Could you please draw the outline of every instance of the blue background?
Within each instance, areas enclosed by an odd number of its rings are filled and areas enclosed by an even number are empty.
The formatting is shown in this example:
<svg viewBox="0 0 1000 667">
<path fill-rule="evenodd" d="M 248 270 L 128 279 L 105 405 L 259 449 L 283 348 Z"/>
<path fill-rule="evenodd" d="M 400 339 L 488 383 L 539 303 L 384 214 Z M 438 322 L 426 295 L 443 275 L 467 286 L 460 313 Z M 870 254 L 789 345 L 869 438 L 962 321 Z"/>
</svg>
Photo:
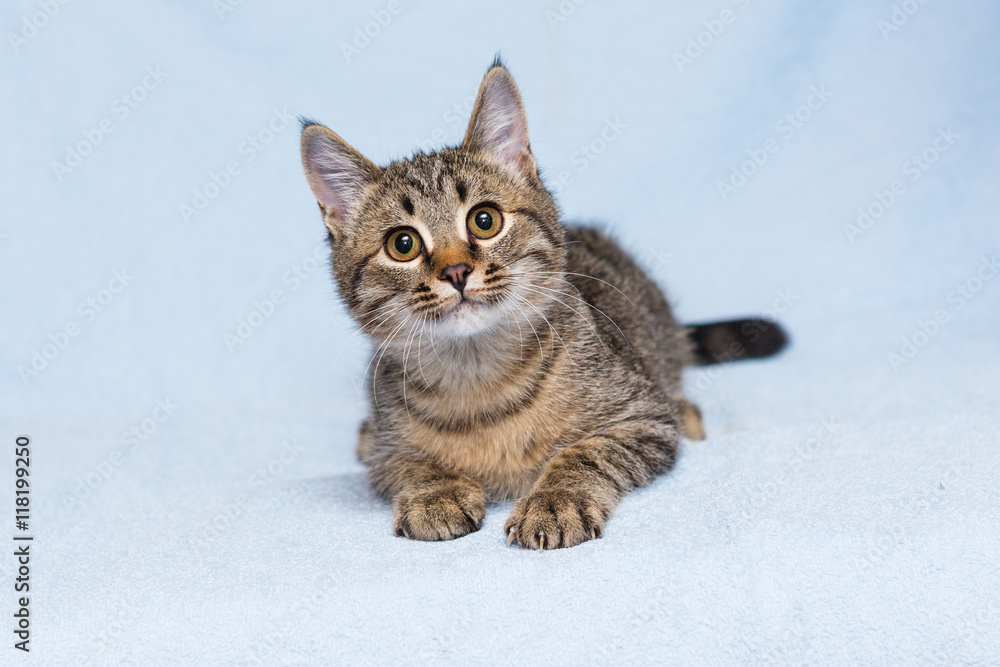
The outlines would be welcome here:
<svg viewBox="0 0 1000 667">
<path fill-rule="evenodd" d="M 40 664 L 190 661 L 304 663 L 667 662 L 964 663 L 1000 656 L 999 570 L 1000 282 L 981 266 L 999 253 L 1000 7 L 984 0 L 883 2 L 407 2 L 390 3 L 9 2 L 1 9 L 0 151 L 0 434 L 33 437 L 33 659 Z M 779 359 L 688 373 L 689 392 L 705 413 L 709 439 L 687 446 L 675 472 L 624 501 L 601 540 L 564 552 L 540 554 L 502 548 L 508 503 L 490 507 L 483 531 L 449 544 L 418 544 L 391 536 L 391 508 L 372 496 L 353 452 L 356 428 L 366 409 L 360 386 L 368 349 L 337 300 L 326 267 L 323 226 L 299 165 L 297 114 L 323 121 L 378 164 L 460 139 L 481 77 L 497 49 L 503 53 L 526 101 L 533 149 L 567 219 L 605 226 L 650 270 L 686 321 L 768 313 L 788 326 L 794 345 Z M 896 182 L 902 192 L 860 236 L 844 231 Z M 69 171 L 55 165 L 81 144 L 98 144 Z M 740 169 L 753 174 L 724 198 L 718 187 Z M 13 454 L 0 457 L 3 481 L 13 499 Z M 926 153 L 935 159 L 915 180 L 911 159 Z M 761 166 L 745 164 L 766 146 L 775 147 Z M 799 112 L 794 133 L 779 122 Z M 951 131 L 945 151 L 934 140 Z"/>
</svg>

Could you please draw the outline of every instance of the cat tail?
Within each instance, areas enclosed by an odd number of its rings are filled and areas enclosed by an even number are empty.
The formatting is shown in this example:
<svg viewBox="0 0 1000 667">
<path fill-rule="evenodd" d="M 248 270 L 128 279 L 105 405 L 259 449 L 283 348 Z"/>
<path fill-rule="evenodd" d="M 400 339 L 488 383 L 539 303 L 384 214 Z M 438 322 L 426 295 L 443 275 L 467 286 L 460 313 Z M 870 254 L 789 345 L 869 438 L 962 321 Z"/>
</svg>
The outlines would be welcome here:
<svg viewBox="0 0 1000 667">
<path fill-rule="evenodd" d="M 708 365 L 748 359 L 755 359 L 769 357 L 777 354 L 785 348 L 789 340 L 788 335 L 778 323 L 763 318 L 749 318 L 707 323 L 688 325 L 688 335 L 693 344 L 694 365 Z"/>
</svg>

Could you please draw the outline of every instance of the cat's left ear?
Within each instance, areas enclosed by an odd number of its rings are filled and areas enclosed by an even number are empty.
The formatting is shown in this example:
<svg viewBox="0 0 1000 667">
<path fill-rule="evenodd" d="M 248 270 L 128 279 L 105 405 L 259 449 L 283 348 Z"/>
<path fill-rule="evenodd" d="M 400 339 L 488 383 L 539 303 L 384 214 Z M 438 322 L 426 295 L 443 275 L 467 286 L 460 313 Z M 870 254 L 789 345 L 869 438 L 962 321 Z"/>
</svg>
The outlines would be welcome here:
<svg viewBox="0 0 1000 667">
<path fill-rule="evenodd" d="M 301 152 L 303 165 L 308 183 L 321 208 L 326 226 L 335 237 L 339 237 L 350 228 L 359 203 L 366 188 L 380 178 L 381 170 L 332 131 L 317 123 L 305 122 L 301 140 Z"/>
<path fill-rule="evenodd" d="M 521 97 L 513 78 L 502 63 L 496 61 L 482 81 L 462 147 L 468 150 L 485 154 L 499 161 L 522 177 L 531 178 L 537 177 L 537 166 L 529 144 L 527 118 Z"/>
</svg>

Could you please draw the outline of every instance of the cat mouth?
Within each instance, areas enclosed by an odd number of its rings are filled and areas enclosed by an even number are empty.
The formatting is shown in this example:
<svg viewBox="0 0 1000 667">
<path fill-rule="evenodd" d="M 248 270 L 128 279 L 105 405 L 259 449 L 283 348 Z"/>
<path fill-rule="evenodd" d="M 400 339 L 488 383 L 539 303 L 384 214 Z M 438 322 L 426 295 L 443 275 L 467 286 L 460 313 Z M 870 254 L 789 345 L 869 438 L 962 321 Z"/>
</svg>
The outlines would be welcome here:
<svg viewBox="0 0 1000 667">
<path fill-rule="evenodd" d="M 459 298 L 448 310 L 448 312 L 454 313 L 470 311 L 476 310 L 482 306 L 483 302 L 473 298 L 464 293 L 459 296 Z"/>
<path fill-rule="evenodd" d="M 497 318 L 502 318 L 502 311 L 496 308 L 494 303 L 480 295 L 474 295 L 465 292 L 453 295 L 450 302 L 442 305 L 435 319 L 440 327 L 439 332 L 447 337 L 453 336 L 463 338 L 478 334 L 496 324 Z"/>
<path fill-rule="evenodd" d="M 475 320 L 486 310 L 489 305 L 487 301 L 467 293 L 462 293 L 450 305 L 446 306 L 442 314 L 445 317 L 456 321 Z"/>
</svg>

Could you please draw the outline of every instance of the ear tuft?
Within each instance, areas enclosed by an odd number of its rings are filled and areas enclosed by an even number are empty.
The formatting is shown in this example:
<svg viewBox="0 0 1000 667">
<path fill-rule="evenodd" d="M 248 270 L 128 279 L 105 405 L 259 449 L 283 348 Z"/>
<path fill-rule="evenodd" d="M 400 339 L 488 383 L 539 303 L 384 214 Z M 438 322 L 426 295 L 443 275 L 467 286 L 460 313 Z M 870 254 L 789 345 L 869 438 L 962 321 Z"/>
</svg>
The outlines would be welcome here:
<svg viewBox="0 0 1000 667">
<path fill-rule="evenodd" d="M 297 119 L 300 125 L 300 130 L 304 132 L 307 128 L 314 125 L 318 126 L 322 126 L 322 124 L 306 116 L 300 115 Z"/>
<path fill-rule="evenodd" d="M 499 161 L 523 177 L 537 176 L 537 166 L 530 148 L 526 115 L 521 97 L 514 80 L 497 54 L 493 64 L 482 81 L 462 147 L 471 151 L 483 153 Z"/>
<path fill-rule="evenodd" d="M 338 236 L 349 226 L 354 207 L 360 200 L 365 188 L 379 178 L 381 170 L 328 128 L 305 118 L 300 118 L 303 128 L 301 139 L 301 155 L 306 178 L 324 216 L 324 221 L 332 234 Z"/>
<path fill-rule="evenodd" d="M 500 67 L 504 69 L 507 69 L 506 63 L 503 60 L 499 50 L 495 55 L 493 60 L 487 71 L 488 71 L 496 67 Z"/>
</svg>

